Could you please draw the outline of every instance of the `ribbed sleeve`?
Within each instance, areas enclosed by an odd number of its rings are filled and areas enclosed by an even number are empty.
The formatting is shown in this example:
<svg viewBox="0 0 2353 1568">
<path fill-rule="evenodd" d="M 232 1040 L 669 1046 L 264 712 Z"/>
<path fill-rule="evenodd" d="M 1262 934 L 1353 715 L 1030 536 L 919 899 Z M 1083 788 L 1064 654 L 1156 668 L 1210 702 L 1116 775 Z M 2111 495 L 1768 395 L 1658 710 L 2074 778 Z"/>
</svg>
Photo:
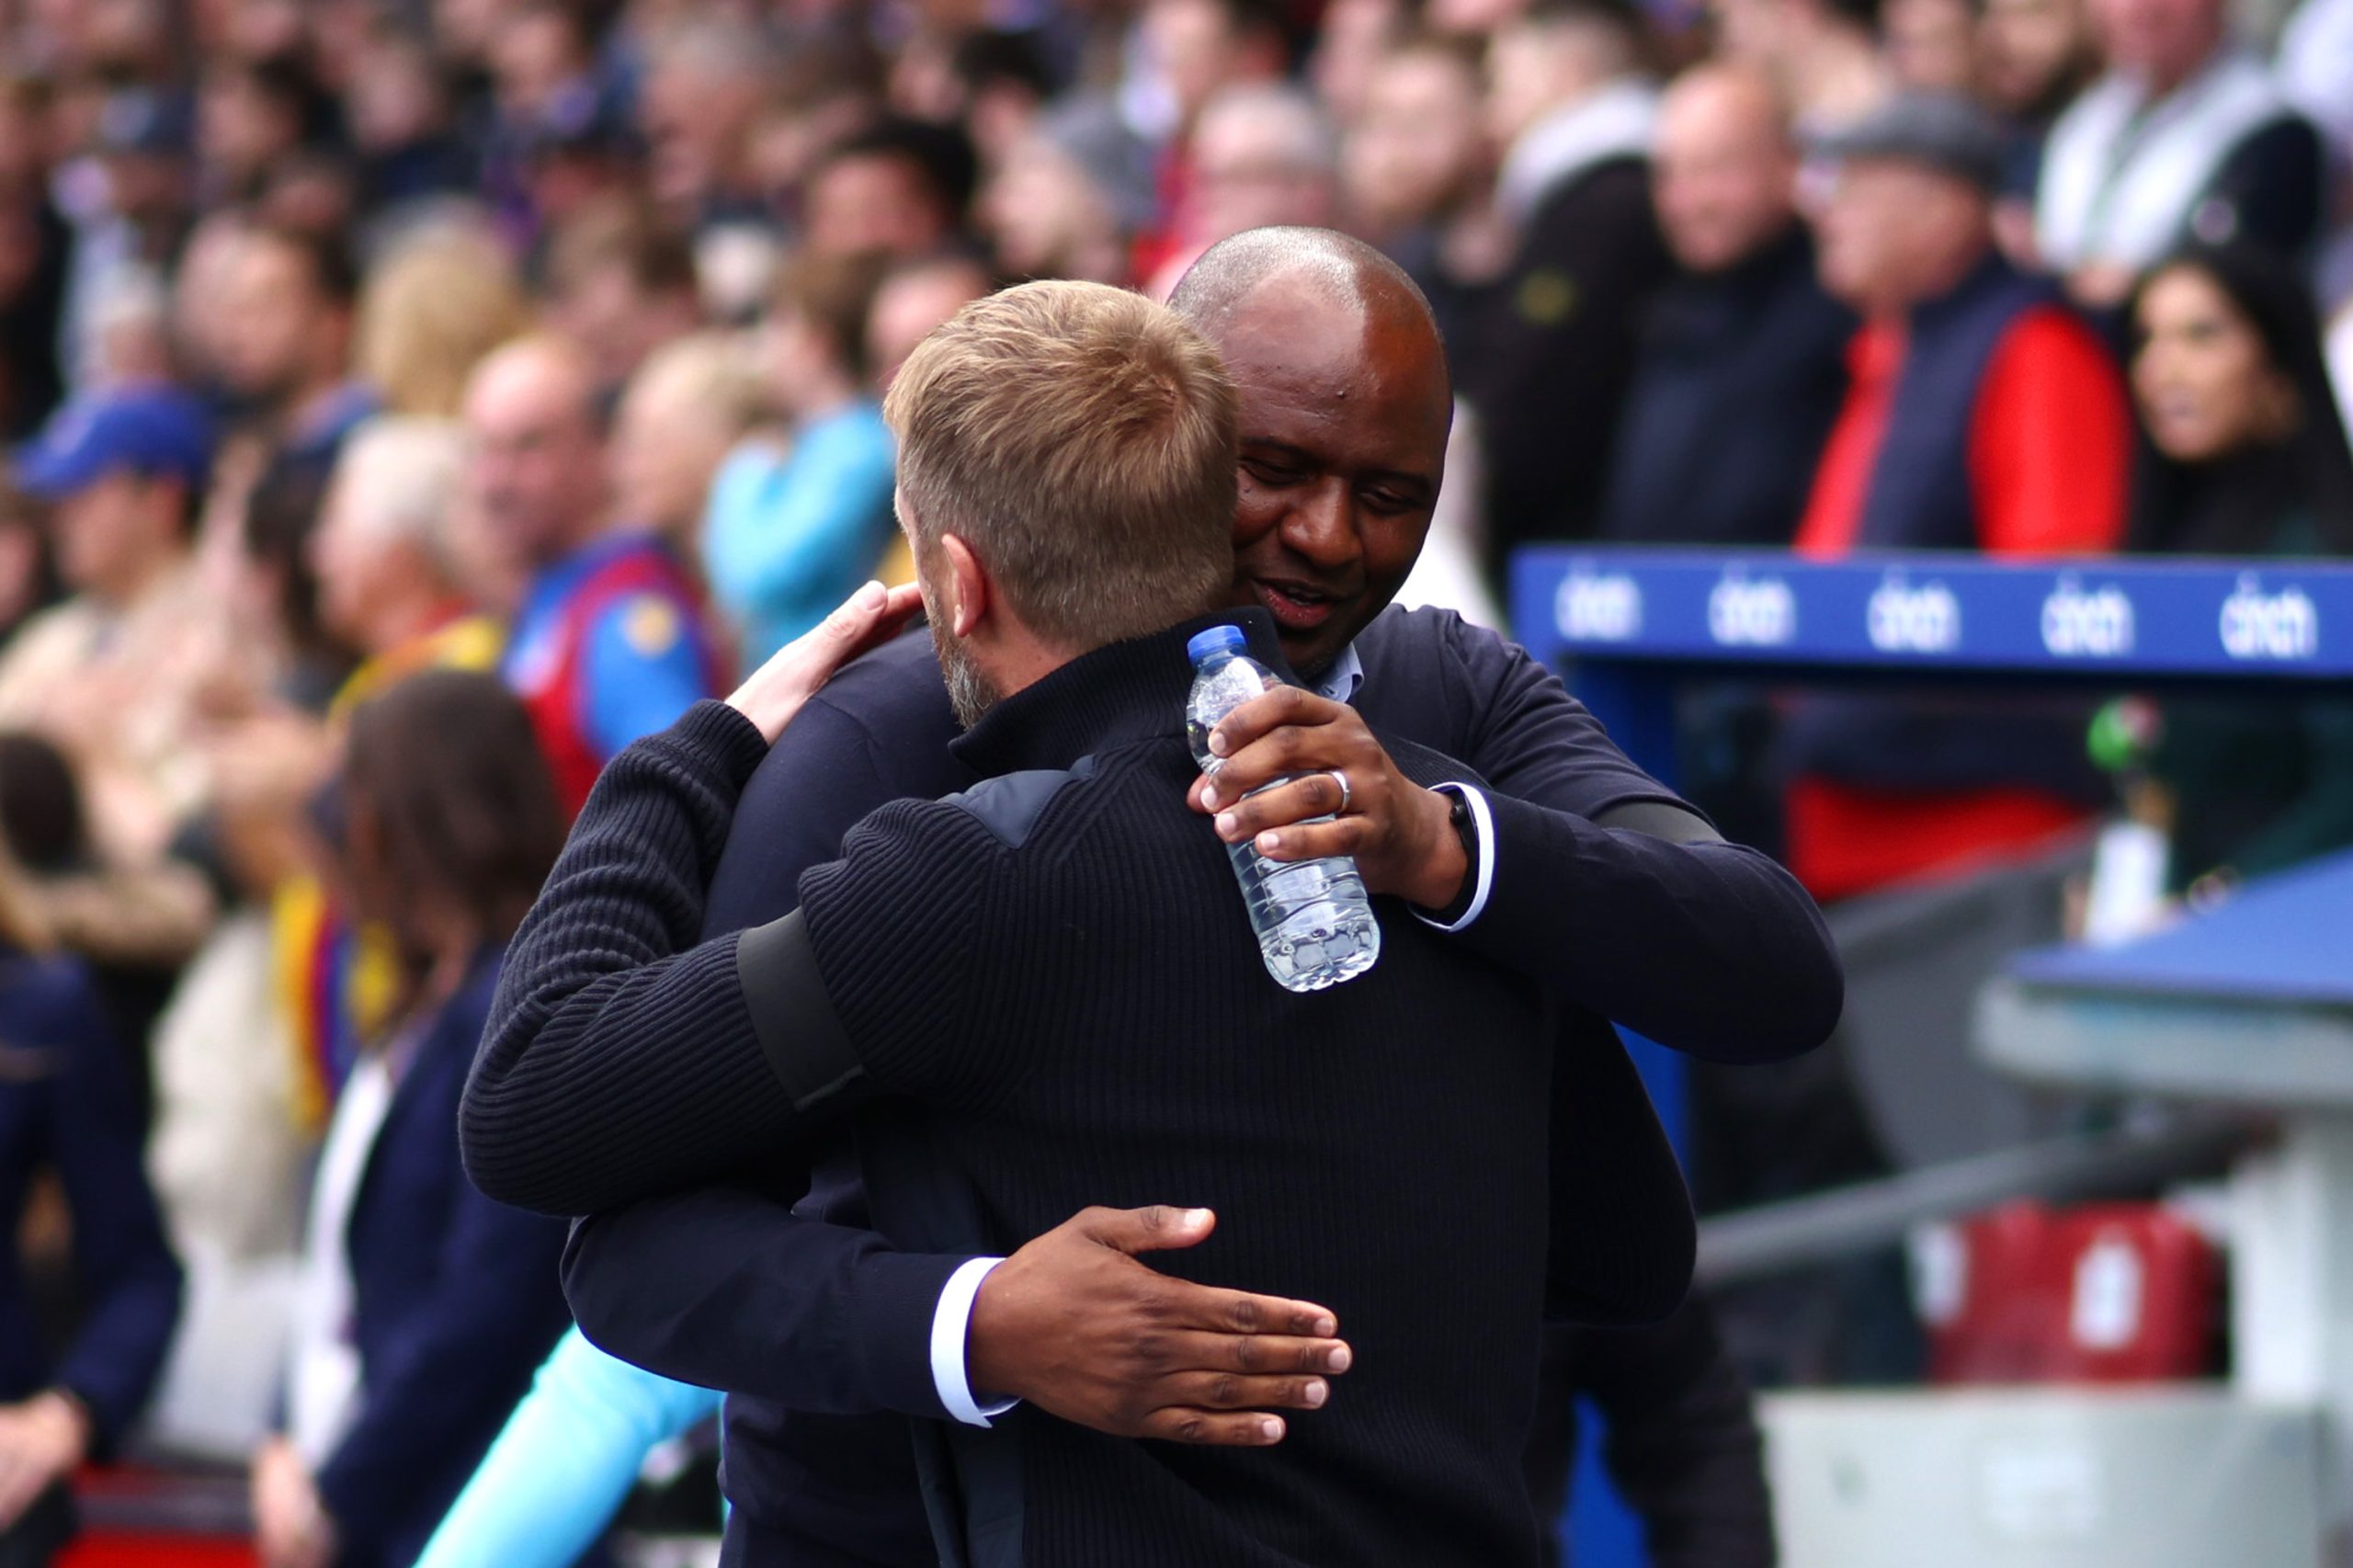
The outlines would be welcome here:
<svg viewBox="0 0 2353 1568">
<path fill-rule="evenodd" d="M 705 892 L 739 792 L 767 748 L 755 726 L 722 703 L 703 702 L 669 729 L 623 750 L 597 783 L 540 897 L 515 937 L 460 1109 L 460 1135 L 468 1174 L 489 1198 L 549 1214 L 578 1215 L 674 1187 L 696 1176 L 763 1153 L 794 1126 L 791 1103 L 768 1066 L 733 976 L 734 937 L 698 945 Z"/>
<path fill-rule="evenodd" d="M 801 905 L 826 992 L 877 1089 L 920 1096 L 948 1088 L 969 1090 L 1009 1071 L 1010 1063 L 983 1051 L 969 1023 L 975 991 L 970 966 L 984 920 L 1004 918 L 983 908 L 1005 849 L 986 826 L 953 802 L 899 801 L 874 812 L 845 837 L 842 859 L 809 870 L 800 881 Z"/>
</svg>

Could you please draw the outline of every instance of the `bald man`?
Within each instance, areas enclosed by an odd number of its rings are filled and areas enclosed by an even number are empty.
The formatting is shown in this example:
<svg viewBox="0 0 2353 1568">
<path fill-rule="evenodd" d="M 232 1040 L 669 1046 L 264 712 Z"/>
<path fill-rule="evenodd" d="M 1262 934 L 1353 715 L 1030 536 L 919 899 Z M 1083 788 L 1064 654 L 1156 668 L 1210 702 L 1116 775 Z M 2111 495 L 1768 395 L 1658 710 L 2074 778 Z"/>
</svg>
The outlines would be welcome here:
<svg viewBox="0 0 2353 1568">
<path fill-rule="evenodd" d="M 1798 159 L 1784 106 L 1768 80 L 1751 67 L 1711 63 L 1678 77 L 1663 99 L 1653 160 L 1654 200 L 1664 239 L 1679 270 L 1654 304 L 1633 383 L 1613 447 L 1600 528 L 1603 537 L 1631 543 L 1785 547 L 1794 537 L 1818 458 L 1846 389 L 1845 347 L 1857 324 L 1851 312 L 1827 297 L 1816 280 L 1811 241 L 1793 207 Z"/>
<path fill-rule="evenodd" d="M 1343 769 L 1353 789 L 1336 821 L 1321 783 L 1191 801 L 1229 841 L 1279 832 L 1277 858 L 1350 852 L 1392 920 L 1420 916 L 1560 997 L 1565 1018 L 1554 1066 L 1553 1155 L 1588 1202 L 1553 1206 L 1551 1310 L 1587 1321 L 1650 1321 L 1678 1301 L 1688 1276 L 1690 1221 L 1678 1177 L 1606 1017 L 1699 1053 L 1761 1061 L 1811 1048 L 1836 1020 L 1842 983 L 1817 916 L 1783 872 L 1731 844 L 1624 759 L 1550 674 L 1450 615 L 1385 609 L 1417 554 L 1440 483 L 1450 403 L 1444 356 L 1419 292 L 1371 248 L 1322 231 L 1258 230 L 1211 248 L 1172 301 L 1222 352 L 1240 395 L 1233 603 L 1264 611 L 1302 687 L 1273 694 L 1229 721 L 1222 783 L 1243 790 L 1283 774 Z M 729 1562 L 919 1564 L 984 1529 L 1003 1475 L 955 1470 L 927 1523 L 907 1469 L 907 1415 L 933 1461 L 1017 1399 L 1049 1415 L 1120 1435 L 1247 1446 L 1279 1439 L 1267 1415 L 1344 1399 L 1350 1359 L 1323 1307 L 1200 1287 L 1146 1269 L 1132 1256 L 1205 1244 L 1214 1221 L 1174 1209 L 1090 1210 L 999 1258 L 971 1244 L 981 1227 L 913 1108 L 879 1104 L 861 1113 L 855 1143 L 811 1165 L 777 1160 L 775 1131 L 719 1086 L 763 1064 L 707 1059 L 711 1041 L 585 1039 L 549 1050 L 518 1034 L 485 1048 L 467 1105 L 469 1169 L 494 1197 L 590 1218 L 575 1230 L 566 1281 L 584 1330 L 600 1345 L 670 1376 L 728 1389 Z M 707 935 L 738 932 L 789 913 L 801 869 L 834 858 L 844 829 L 887 799 L 944 795 L 974 782 L 948 744 L 958 730 L 927 644 L 910 638 L 852 667 L 796 718 L 743 795 L 704 912 Z M 1408 781 L 1372 734 L 1371 722 L 1464 759 L 1489 782 L 1476 802 Z M 1428 1079 L 1400 1096 L 1444 1092 L 1443 1046 Z M 1215 1245 L 1173 1267 L 1214 1273 Z"/>
<path fill-rule="evenodd" d="M 462 412 L 470 444 L 465 485 L 490 544 L 527 585 L 501 672 L 529 707 L 566 810 L 575 814 L 605 762 L 629 743 L 670 722 L 699 699 L 718 690 L 722 666 L 689 577 L 656 536 L 611 527 L 609 475 L 595 367 L 583 349 L 564 339 L 543 335 L 507 346 L 483 361 L 467 387 Z"/>
</svg>

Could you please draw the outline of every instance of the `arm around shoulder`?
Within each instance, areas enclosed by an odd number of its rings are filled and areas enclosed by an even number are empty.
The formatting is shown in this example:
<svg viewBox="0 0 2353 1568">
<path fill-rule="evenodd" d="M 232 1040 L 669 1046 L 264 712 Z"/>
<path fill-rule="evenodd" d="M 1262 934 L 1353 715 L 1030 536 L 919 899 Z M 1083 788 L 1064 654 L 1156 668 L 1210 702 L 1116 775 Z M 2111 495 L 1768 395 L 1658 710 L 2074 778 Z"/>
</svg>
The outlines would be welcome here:
<svg viewBox="0 0 2353 1568">
<path fill-rule="evenodd" d="M 702 1173 L 708 1148 L 713 1175 L 790 1118 L 790 1101 L 768 1070 L 736 984 L 733 940 L 698 945 L 707 884 L 723 843 L 738 791 L 766 749 L 758 731 L 722 704 L 701 703 L 670 729 L 623 750 L 598 782 L 542 893 L 514 937 L 461 1106 L 460 1132 L 469 1175 L 497 1200 L 557 1215 L 587 1212 Z"/>
<path fill-rule="evenodd" d="M 768 926 L 697 945 L 707 886 L 736 790 L 757 761 L 758 732 L 730 709 L 702 703 L 674 729 L 626 751 L 599 783 L 543 894 L 515 939 L 461 1108 L 460 1135 L 469 1174 L 489 1196 L 545 1213 L 584 1215 L 718 1176 L 790 1147 L 870 1092 L 915 1087 L 960 1040 L 942 1021 L 957 1016 L 963 987 L 955 957 L 972 945 L 967 909 L 983 884 L 961 861 L 971 837 L 951 831 L 961 812 L 907 801 L 887 809 L 848 839 L 845 858 L 801 879 L 802 908 Z"/>
</svg>

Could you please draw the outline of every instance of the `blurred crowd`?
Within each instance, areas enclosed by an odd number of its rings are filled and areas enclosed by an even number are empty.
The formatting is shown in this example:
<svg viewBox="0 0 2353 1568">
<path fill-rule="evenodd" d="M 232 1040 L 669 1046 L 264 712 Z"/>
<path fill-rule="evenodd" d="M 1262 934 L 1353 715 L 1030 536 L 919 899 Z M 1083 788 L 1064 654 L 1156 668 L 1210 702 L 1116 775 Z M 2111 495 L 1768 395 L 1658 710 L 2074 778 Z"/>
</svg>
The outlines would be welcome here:
<svg viewBox="0 0 2353 1568">
<path fill-rule="evenodd" d="M 915 343 L 965 302 L 1013 279 L 1081 278 L 1165 292 L 1209 244 L 1262 224 L 1339 226 L 1390 251 L 1439 312 L 1461 400 L 1446 494 L 1409 597 L 1492 624 L 1510 551 L 1543 540 L 1754 547 L 2297 555 L 2353 550 L 2353 480 L 2340 390 L 2353 361 L 2353 0 L 4 0 L 0 16 L 0 1208 L 35 1262 L 0 1261 L 0 1540 L 62 1538 L 61 1479 L 140 1425 L 155 1446 L 242 1460 L 267 1437 L 261 1491 L 413 1548 L 563 1325 L 551 1234 L 465 1188 L 449 1127 L 483 979 L 602 762 L 806 629 L 870 574 L 902 581 L 880 391 Z M 1832 901 L 2039 846 L 2117 800 L 2086 763 L 2083 713 L 1986 714 L 1867 696 L 1766 704 L 1733 693 L 1694 749 L 1711 803 Z M 2353 839 L 2353 728 L 2340 716 L 2179 705 L 2114 715 L 2133 809 L 2175 831 L 2177 883 L 2259 872 Z M 421 1259 L 471 1246 L 446 1288 Z"/>
</svg>

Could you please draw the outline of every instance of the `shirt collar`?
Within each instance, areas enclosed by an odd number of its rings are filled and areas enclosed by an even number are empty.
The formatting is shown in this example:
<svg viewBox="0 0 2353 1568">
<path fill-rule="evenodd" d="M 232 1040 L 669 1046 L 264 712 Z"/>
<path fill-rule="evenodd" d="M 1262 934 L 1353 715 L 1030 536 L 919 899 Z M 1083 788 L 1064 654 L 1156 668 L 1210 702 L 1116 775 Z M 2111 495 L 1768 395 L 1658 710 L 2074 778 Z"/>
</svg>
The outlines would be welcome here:
<svg viewBox="0 0 2353 1568">
<path fill-rule="evenodd" d="M 1364 667 L 1355 646 L 1353 642 L 1346 646 L 1314 687 L 1318 695 L 1340 703 L 1352 703 L 1364 680 Z"/>
</svg>

